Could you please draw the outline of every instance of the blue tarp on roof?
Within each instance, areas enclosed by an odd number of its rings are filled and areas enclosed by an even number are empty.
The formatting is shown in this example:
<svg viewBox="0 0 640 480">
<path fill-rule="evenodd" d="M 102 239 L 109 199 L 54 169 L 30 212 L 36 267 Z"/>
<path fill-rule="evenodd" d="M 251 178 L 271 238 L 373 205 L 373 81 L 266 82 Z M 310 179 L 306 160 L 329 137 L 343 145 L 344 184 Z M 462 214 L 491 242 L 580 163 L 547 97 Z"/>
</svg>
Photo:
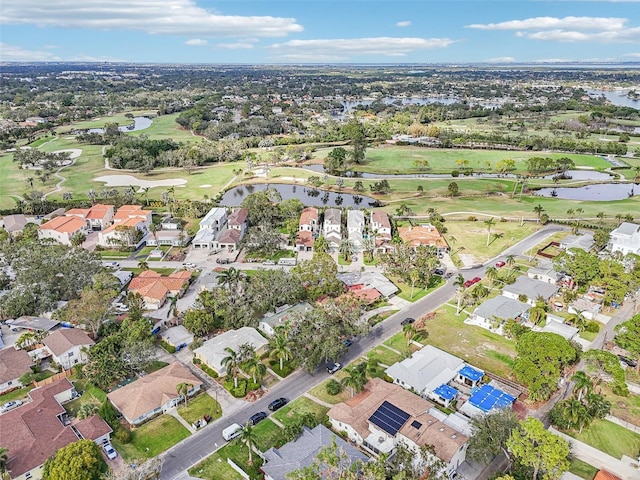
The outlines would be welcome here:
<svg viewBox="0 0 640 480">
<path fill-rule="evenodd" d="M 485 384 L 480 387 L 474 388 L 469 399 L 470 404 L 486 412 L 488 412 L 495 408 L 503 408 L 511 406 L 516 398 L 494 387 Z"/>
<path fill-rule="evenodd" d="M 479 380 L 483 377 L 484 373 L 471 367 L 467 365 L 465 365 L 459 372 L 459 374 L 475 382 Z"/>
<path fill-rule="evenodd" d="M 440 397 L 446 400 L 450 400 L 454 398 L 458 392 L 455 388 L 449 386 L 449 385 L 444 384 L 437 387 L 434 391 L 434 393 Z"/>
</svg>

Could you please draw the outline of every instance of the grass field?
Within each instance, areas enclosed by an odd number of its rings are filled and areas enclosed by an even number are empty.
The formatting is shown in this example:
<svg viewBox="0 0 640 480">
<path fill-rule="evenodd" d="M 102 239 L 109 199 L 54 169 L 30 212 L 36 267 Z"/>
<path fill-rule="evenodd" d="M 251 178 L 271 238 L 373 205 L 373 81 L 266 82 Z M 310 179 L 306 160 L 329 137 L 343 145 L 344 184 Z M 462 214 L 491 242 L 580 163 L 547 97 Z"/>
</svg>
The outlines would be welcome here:
<svg viewBox="0 0 640 480">
<path fill-rule="evenodd" d="M 290 425 L 296 423 L 305 413 L 309 412 L 315 415 L 320 422 L 329 409 L 328 408 L 318 404 L 303 396 L 301 396 L 273 414 L 273 417 L 284 425 Z"/>
<path fill-rule="evenodd" d="M 262 478 L 259 468 L 262 464 L 262 460 L 258 455 L 254 454 L 252 459 L 254 464 L 248 466 L 248 448 L 242 443 L 236 439 L 223 447 L 189 470 L 189 474 L 193 476 L 210 480 L 241 480 L 244 478 L 227 463 L 227 458 L 229 458 L 246 472 L 252 480 L 257 480 Z"/>
<path fill-rule="evenodd" d="M 599 470 L 589 464 L 578 459 L 572 459 L 569 471 L 583 479 L 588 480 L 593 480 L 593 479 Z"/>
<path fill-rule="evenodd" d="M 272 421 L 268 419 L 265 419 L 255 426 L 253 430 L 257 436 L 258 449 L 263 452 L 272 447 L 280 447 L 286 443 L 282 429 Z"/>
<path fill-rule="evenodd" d="M 636 458 L 640 449 L 640 434 L 635 433 L 623 427 L 606 420 L 594 420 L 590 426 L 582 431 L 582 433 L 566 432 L 575 438 L 620 460 L 623 454 L 632 458 Z"/>
<path fill-rule="evenodd" d="M 178 407 L 178 412 L 180 415 L 187 423 L 192 424 L 197 420 L 201 419 L 206 415 L 211 416 L 213 420 L 221 417 L 222 413 L 221 406 L 209 395 L 206 392 L 201 394 L 194 399 L 188 402 L 186 407 L 182 402 L 182 406 Z"/>
<path fill-rule="evenodd" d="M 115 439 L 112 440 L 117 451 L 128 461 L 136 459 L 142 459 L 151 458 L 161 453 L 189 436 L 189 432 L 176 418 L 165 414 L 148 422 L 132 431 L 132 439 L 130 443 L 126 444 L 122 444 Z"/>
<path fill-rule="evenodd" d="M 607 400 L 611 402 L 611 414 L 630 423 L 640 426 L 640 396 L 632 394 L 626 397 L 615 395 L 607 385 L 603 385 L 602 390 Z"/>
</svg>

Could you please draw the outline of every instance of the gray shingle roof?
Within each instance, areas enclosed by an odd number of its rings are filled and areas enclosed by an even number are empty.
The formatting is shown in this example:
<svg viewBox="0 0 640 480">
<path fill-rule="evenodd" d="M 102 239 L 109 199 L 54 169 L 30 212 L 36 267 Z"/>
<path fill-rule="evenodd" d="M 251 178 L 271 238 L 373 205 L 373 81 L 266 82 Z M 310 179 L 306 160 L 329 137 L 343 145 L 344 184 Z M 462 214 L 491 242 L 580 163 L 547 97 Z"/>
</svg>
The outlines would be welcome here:
<svg viewBox="0 0 640 480">
<path fill-rule="evenodd" d="M 481 318 L 490 319 L 494 317 L 502 319 L 514 319 L 529 309 L 529 305 L 513 299 L 503 296 L 498 296 L 488 300 L 482 304 L 474 311 L 474 315 Z"/>
<path fill-rule="evenodd" d="M 529 299 L 533 300 L 537 299 L 539 296 L 547 300 L 560 290 L 558 286 L 530 278 L 526 276 L 519 276 L 513 284 L 507 285 L 503 288 L 503 292 L 507 292 L 517 295 L 525 294 Z"/>
</svg>

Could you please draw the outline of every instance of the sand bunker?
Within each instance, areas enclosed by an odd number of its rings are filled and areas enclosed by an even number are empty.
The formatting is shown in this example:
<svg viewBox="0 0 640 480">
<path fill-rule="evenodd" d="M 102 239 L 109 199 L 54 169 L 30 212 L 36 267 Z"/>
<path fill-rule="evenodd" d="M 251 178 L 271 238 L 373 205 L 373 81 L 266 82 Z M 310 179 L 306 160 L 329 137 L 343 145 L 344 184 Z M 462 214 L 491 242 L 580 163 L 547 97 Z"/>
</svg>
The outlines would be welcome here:
<svg viewBox="0 0 640 480">
<path fill-rule="evenodd" d="M 199 186 L 201 188 L 209 188 L 213 186 L 209 184 L 204 184 Z"/>
<path fill-rule="evenodd" d="M 138 186 L 142 188 L 167 187 L 170 186 L 183 186 L 188 182 L 183 179 L 173 179 L 157 180 L 153 181 L 149 180 L 142 180 L 130 175 L 106 175 L 94 178 L 94 181 L 100 182 L 104 182 L 106 187 L 131 186 Z"/>
<path fill-rule="evenodd" d="M 73 160 L 81 156 L 82 152 L 82 149 L 67 149 L 63 150 L 59 150 L 52 153 L 69 153 L 69 158 Z"/>
</svg>

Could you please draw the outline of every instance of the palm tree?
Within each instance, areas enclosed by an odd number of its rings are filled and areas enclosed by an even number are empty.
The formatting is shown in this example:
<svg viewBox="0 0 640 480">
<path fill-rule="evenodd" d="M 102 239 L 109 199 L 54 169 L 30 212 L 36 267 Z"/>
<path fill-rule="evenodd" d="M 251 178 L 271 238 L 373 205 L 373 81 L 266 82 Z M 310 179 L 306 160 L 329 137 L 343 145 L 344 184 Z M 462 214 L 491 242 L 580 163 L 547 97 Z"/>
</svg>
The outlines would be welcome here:
<svg viewBox="0 0 640 480">
<path fill-rule="evenodd" d="M 0 479 L 5 477 L 5 475 L 7 472 L 8 455 L 7 454 L 8 450 L 5 448 L 0 447 Z"/>
<path fill-rule="evenodd" d="M 234 381 L 234 387 L 237 388 L 238 386 L 239 360 L 237 353 L 230 347 L 226 347 L 224 350 L 228 355 L 222 359 L 221 364 L 227 370 L 227 375 L 231 375 Z"/>
<path fill-rule="evenodd" d="M 351 392 L 351 397 L 363 390 L 366 383 L 366 370 L 357 366 L 345 369 L 346 376 L 341 379 L 341 384 L 349 388 Z M 366 366 L 366 362 L 362 362 Z"/>
<path fill-rule="evenodd" d="M 602 225 L 604 222 L 604 218 L 605 220 L 606 214 L 603 212 L 598 212 L 597 215 L 596 215 L 599 220 L 599 224 Z"/>
<path fill-rule="evenodd" d="M 487 239 L 486 246 L 489 246 L 490 240 L 491 227 L 496 224 L 495 223 L 495 219 L 492 217 L 484 221 L 484 223 L 487 227 Z"/>
<path fill-rule="evenodd" d="M 140 190 L 145 199 L 145 203 L 148 207 L 149 203 L 149 196 L 148 194 L 150 187 L 141 187 Z"/>
<path fill-rule="evenodd" d="M 565 318 L 566 323 L 575 327 L 581 332 L 585 329 L 587 321 L 582 312 L 579 311 L 570 315 Z"/>
<path fill-rule="evenodd" d="M 566 213 L 567 213 L 568 217 L 571 219 L 575 213 L 575 210 L 573 208 L 569 208 Z"/>
<path fill-rule="evenodd" d="M 92 189 L 90 189 L 87 194 L 88 198 L 91 200 L 92 204 L 95 203 L 97 196 L 96 192 Z"/>
<path fill-rule="evenodd" d="M 347 239 L 342 239 L 339 245 L 339 253 L 344 256 L 343 257 L 345 262 L 349 261 L 353 248 L 352 242 Z"/>
<path fill-rule="evenodd" d="M 232 290 L 236 290 L 240 279 L 244 275 L 241 271 L 233 267 L 231 267 L 226 270 L 220 272 L 218 279 L 219 284 L 227 287 Z"/>
<path fill-rule="evenodd" d="M 315 252 L 322 253 L 327 253 L 327 252 L 329 248 L 328 244 L 324 236 L 320 236 L 315 240 L 313 248 Z"/>
<path fill-rule="evenodd" d="M 254 355 L 246 360 L 245 359 L 245 364 L 244 369 L 247 374 L 252 375 L 253 383 L 257 383 L 258 380 L 262 380 L 267 370 L 266 366 L 261 362 L 258 356 L 254 352 Z"/>
<path fill-rule="evenodd" d="M 180 383 L 176 386 L 177 394 L 183 396 L 185 402 L 185 406 L 187 406 L 188 405 L 187 400 L 188 396 L 188 392 L 193 388 L 193 384 L 182 382 L 184 383 Z"/>
<path fill-rule="evenodd" d="M 534 306 L 529 311 L 529 319 L 533 324 L 538 325 L 545 321 L 547 313 L 545 309 L 537 306 Z"/>
<path fill-rule="evenodd" d="M 157 234 L 158 228 L 157 224 L 156 224 L 152 222 L 150 226 L 149 225 L 149 230 L 152 234 L 154 238 L 156 246 L 158 246 L 158 241 Z"/>
<path fill-rule="evenodd" d="M 492 243 L 495 241 L 503 238 L 505 234 L 502 232 L 498 232 L 493 234 L 493 238 L 491 242 Z"/>
<path fill-rule="evenodd" d="M 257 447 L 257 436 L 252 424 L 249 420 L 241 429 L 241 432 L 239 436 L 241 442 L 247 446 L 249 454 L 249 458 L 248 462 L 251 466 L 252 462 L 252 457 L 253 449 Z"/>
<path fill-rule="evenodd" d="M 509 268 L 512 268 L 515 264 L 515 256 L 513 255 L 508 255 L 505 260 L 506 264 Z"/>
<path fill-rule="evenodd" d="M 143 260 L 138 262 L 137 266 L 140 270 L 144 271 L 149 270 L 149 265 L 147 261 L 146 261 Z"/>
<path fill-rule="evenodd" d="M 538 220 L 539 222 L 542 214 L 545 210 L 540 203 L 533 208 L 533 210 L 537 215 Z"/>
<path fill-rule="evenodd" d="M 169 307 L 169 308 L 167 312 L 167 319 L 169 319 L 173 314 L 173 316 L 177 316 L 178 311 L 177 306 L 178 297 L 179 296 L 175 295 L 167 298 L 170 300 Z"/>
<path fill-rule="evenodd" d="M 417 268 L 414 268 L 409 271 L 409 277 L 411 281 L 411 299 L 413 299 L 414 295 L 414 289 L 415 283 L 419 280 L 420 276 L 420 273 Z"/>
<path fill-rule="evenodd" d="M 575 212 L 577 216 L 578 221 L 580 221 L 580 217 L 583 212 L 584 212 L 583 208 L 577 208 L 576 207 Z"/>
<path fill-rule="evenodd" d="M 460 274 L 459 273 L 453 283 L 457 288 L 458 296 L 457 307 L 456 312 L 456 316 L 459 316 L 460 312 L 460 309 L 462 292 L 464 289 L 464 285 L 465 281 L 464 277 Z"/>
<path fill-rule="evenodd" d="M 486 277 L 490 280 L 491 284 L 494 285 L 499 277 L 499 273 L 497 268 L 493 266 L 487 268 L 485 273 Z"/>
<path fill-rule="evenodd" d="M 280 371 L 284 370 L 283 369 L 283 363 L 286 359 L 287 362 L 291 357 L 292 353 L 289 345 L 289 341 L 284 333 L 276 333 L 271 339 L 269 346 L 269 350 L 272 356 L 279 359 Z"/>
<path fill-rule="evenodd" d="M 365 254 L 369 257 L 369 261 L 372 262 L 373 260 L 373 256 L 375 248 L 375 242 L 374 238 L 376 238 L 372 235 L 369 235 L 367 238 L 363 239 L 362 245 L 362 249 Z"/>
<path fill-rule="evenodd" d="M 405 337 L 407 341 L 407 345 L 408 347 L 415 336 L 417 332 L 417 331 L 414 325 L 410 323 L 409 323 L 403 326 L 403 332 Z"/>
<path fill-rule="evenodd" d="M 578 401 L 581 401 L 583 394 L 587 394 L 590 393 L 593 387 L 593 383 L 591 379 L 585 372 L 581 371 L 577 371 L 570 379 L 575 382 L 575 387 L 578 394 Z"/>
</svg>

